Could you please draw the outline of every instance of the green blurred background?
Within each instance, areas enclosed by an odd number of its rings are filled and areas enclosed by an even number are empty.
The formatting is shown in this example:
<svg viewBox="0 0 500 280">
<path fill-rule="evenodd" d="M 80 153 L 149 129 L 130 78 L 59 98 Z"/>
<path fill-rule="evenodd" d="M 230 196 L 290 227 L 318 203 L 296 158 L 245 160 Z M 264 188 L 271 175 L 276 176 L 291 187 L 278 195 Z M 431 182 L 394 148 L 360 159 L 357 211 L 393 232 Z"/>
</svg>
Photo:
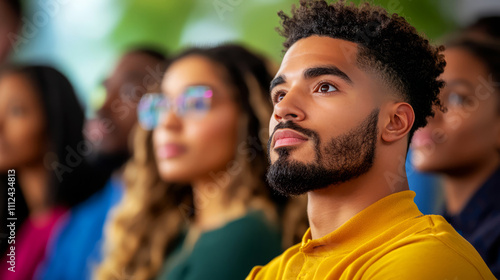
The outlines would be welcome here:
<svg viewBox="0 0 500 280">
<path fill-rule="evenodd" d="M 276 14 L 280 9 L 289 12 L 292 4 L 299 0 L 119 0 L 37 0 L 25 2 L 24 30 L 22 37 L 15 49 L 14 59 L 23 62 L 52 64 L 65 73 L 73 83 L 82 102 L 91 114 L 89 107 L 91 96 L 100 83 L 112 69 L 119 55 L 128 48 L 139 45 L 153 45 L 164 49 L 170 54 L 174 54 L 184 47 L 191 46 L 209 46 L 229 41 L 242 43 L 254 50 L 266 55 L 279 64 L 282 54 L 282 40 L 274 29 L 280 24 Z M 403 16 L 421 32 L 434 40 L 462 25 L 468 23 L 481 14 L 490 13 L 498 13 L 500 1 L 495 0 L 460 1 L 456 0 L 376 0 L 373 2 Z"/>
</svg>

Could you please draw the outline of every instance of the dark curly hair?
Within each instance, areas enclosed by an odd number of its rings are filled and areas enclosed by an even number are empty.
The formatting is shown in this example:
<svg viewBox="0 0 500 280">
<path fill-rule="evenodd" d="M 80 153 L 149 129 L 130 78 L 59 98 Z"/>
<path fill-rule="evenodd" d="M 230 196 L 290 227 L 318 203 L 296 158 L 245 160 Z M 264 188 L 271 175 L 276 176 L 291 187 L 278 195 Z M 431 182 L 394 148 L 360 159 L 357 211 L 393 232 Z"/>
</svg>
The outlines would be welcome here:
<svg viewBox="0 0 500 280">
<path fill-rule="evenodd" d="M 286 40 L 283 45 L 287 51 L 298 40 L 314 35 L 331 37 L 357 43 L 358 47 L 357 63 L 361 68 L 381 73 L 382 77 L 400 93 L 402 99 L 413 107 L 415 114 L 415 121 L 409 135 L 409 143 L 415 130 L 427 124 L 427 118 L 434 116 L 433 108 L 435 104 L 440 110 L 444 110 L 438 97 L 440 90 L 444 85 L 443 81 L 438 79 L 444 68 L 445 62 L 442 53 L 444 46 L 435 47 L 430 45 L 429 41 L 422 36 L 402 17 L 396 14 L 391 15 L 381 7 L 374 6 L 369 3 L 363 3 L 356 7 L 353 3 L 349 4 L 344 0 L 329 4 L 325 1 L 309 0 L 300 0 L 300 7 L 292 6 L 292 15 L 288 16 L 283 11 L 277 12 L 281 20 L 282 29 L 276 29 Z"/>
</svg>

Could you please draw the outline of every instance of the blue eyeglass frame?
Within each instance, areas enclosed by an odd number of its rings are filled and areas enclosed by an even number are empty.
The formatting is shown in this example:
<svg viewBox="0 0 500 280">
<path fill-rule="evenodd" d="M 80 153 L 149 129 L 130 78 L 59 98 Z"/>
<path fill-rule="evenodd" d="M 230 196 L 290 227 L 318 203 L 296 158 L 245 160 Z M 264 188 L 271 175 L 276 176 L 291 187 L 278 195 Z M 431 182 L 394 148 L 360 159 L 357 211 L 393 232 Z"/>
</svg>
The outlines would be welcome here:
<svg viewBox="0 0 500 280">
<path fill-rule="evenodd" d="M 145 130 L 152 130 L 157 127 L 163 115 L 173 109 L 177 116 L 184 118 L 192 116 L 201 117 L 205 115 L 210 110 L 213 96 L 213 91 L 211 87 L 203 85 L 188 86 L 185 91 L 178 97 L 174 99 L 169 98 L 160 93 L 148 93 L 143 96 L 140 101 L 137 108 L 137 114 L 139 123 Z"/>
</svg>

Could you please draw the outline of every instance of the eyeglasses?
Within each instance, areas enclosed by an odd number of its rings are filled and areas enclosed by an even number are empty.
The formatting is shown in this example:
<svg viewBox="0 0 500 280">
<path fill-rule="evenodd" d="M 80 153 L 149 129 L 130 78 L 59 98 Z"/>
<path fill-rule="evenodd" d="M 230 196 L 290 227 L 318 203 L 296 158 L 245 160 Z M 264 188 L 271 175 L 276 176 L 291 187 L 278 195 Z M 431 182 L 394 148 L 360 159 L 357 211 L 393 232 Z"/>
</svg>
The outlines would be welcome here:
<svg viewBox="0 0 500 280">
<path fill-rule="evenodd" d="M 213 93 L 211 88 L 207 86 L 190 86 L 178 97 L 174 99 L 169 98 L 160 93 L 149 93 L 144 95 L 139 102 L 137 111 L 139 124 L 146 130 L 152 130 L 157 127 L 162 117 L 167 113 L 173 110 L 181 118 L 198 118 L 203 116 L 210 110 Z"/>
</svg>

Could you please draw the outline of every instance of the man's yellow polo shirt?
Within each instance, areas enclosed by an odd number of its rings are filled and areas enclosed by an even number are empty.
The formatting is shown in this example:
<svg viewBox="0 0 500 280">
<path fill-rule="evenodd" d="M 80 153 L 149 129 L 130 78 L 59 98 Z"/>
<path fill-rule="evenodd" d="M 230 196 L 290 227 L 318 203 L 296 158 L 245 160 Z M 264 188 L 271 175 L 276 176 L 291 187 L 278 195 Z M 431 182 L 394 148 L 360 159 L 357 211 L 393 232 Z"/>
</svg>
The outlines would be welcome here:
<svg viewBox="0 0 500 280">
<path fill-rule="evenodd" d="M 254 267 L 247 279 L 269 280 L 296 279 L 312 280 L 329 279 L 378 279 L 383 280 L 394 279 L 411 280 L 415 279 L 428 280 L 434 279 L 445 280 L 457 280 L 496 279 L 490 271 L 475 249 L 448 224 L 443 217 L 435 215 L 423 215 L 412 200 L 416 194 L 412 191 L 403 191 L 386 197 L 371 205 L 356 215 L 336 230 L 321 238 L 313 240 L 309 229 L 304 236 L 301 244 L 294 245 L 264 267 Z"/>
</svg>

